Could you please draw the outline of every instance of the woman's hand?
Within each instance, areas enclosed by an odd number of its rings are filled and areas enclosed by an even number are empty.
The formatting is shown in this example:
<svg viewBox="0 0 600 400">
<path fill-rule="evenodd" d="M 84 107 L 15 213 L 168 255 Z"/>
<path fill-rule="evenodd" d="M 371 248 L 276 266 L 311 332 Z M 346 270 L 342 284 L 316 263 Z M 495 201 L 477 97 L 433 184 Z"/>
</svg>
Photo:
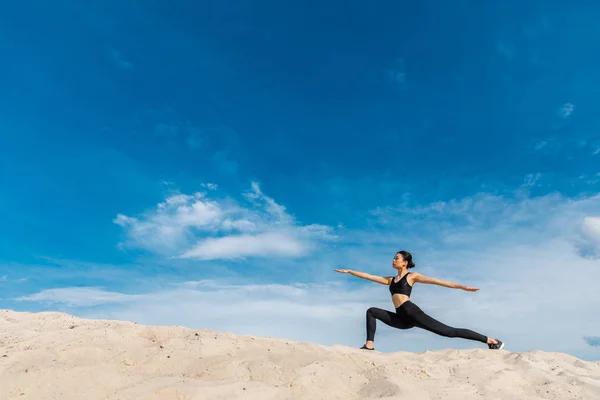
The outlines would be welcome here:
<svg viewBox="0 0 600 400">
<path fill-rule="evenodd" d="M 471 292 L 475 292 L 479 290 L 479 288 L 469 287 L 470 286 L 466 286 L 462 288 L 464 289 L 463 290 Z"/>
<path fill-rule="evenodd" d="M 352 270 L 344 269 L 335 269 L 336 272 L 343 273 L 345 274 L 350 272 Z"/>
</svg>

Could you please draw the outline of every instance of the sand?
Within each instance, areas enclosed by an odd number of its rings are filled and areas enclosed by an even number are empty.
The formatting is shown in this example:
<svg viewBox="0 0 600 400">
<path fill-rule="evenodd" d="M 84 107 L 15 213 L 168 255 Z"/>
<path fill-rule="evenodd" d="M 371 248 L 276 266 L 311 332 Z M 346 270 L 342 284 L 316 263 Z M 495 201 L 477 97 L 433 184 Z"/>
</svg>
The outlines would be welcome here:
<svg viewBox="0 0 600 400">
<path fill-rule="evenodd" d="M 129 322 L 81 319 L 62 313 L 29 313 L 0 310 L 0 399 L 87 399 L 262 399 L 419 399 L 600 399 L 600 362 L 587 362 L 565 354 L 534 351 L 520 353 L 484 349 L 432 351 L 423 353 L 366 351 L 344 346 L 325 346 L 279 339 L 245 336 L 179 327 L 144 326 Z"/>
</svg>

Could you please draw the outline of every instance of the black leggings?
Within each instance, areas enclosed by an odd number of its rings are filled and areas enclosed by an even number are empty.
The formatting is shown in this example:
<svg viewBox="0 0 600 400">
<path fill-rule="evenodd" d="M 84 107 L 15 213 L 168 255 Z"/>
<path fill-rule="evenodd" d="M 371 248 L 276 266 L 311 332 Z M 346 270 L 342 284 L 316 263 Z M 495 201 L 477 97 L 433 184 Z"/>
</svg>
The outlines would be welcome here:
<svg viewBox="0 0 600 400">
<path fill-rule="evenodd" d="M 367 310 L 366 317 L 367 341 L 374 341 L 377 319 L 389 326 L 400 329 L 409 329 L 415 326 L 446 337 L 457 337 L 487 343 L 487 337 L 471 330 L 450 327 L 438 321 L 424 313 L 418 306 L 410 301 L 407 301 L 397 308 L 395 313 L 378 308 L 372 307 Z"/>
</svg>

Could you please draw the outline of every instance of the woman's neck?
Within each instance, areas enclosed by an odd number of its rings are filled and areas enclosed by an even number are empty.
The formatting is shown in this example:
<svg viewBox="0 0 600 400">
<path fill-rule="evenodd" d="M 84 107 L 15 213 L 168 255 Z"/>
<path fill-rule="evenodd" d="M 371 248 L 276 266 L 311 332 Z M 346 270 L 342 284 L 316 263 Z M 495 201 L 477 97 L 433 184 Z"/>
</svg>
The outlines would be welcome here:
<svg viewBox="0 0 600 400">
<path fill-rule="evenodd" d="M 403 268 L 398 270 L 398 277 L 400 277 L 404 275 L 404 274 L 408 272 L 408 269 L 407 268 Z"/>
</svg>

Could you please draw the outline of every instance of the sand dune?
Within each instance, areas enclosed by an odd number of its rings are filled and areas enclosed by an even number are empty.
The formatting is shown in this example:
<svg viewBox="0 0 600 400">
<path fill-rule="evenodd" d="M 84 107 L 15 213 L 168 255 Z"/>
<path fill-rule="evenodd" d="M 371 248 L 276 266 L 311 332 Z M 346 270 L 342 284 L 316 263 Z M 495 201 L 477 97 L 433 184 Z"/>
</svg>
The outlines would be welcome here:
<svg viewBox="0 0 600 400">
<path fill-rule="evenodd" d="M 344 346 L 327 346 L 276 339 L 234 335 L 206 330 L 195 330 L 179 327 L 156 327 L 116 321 L 79 319 L 63 313 L 20 313 L 0 309 L 0 399 L 112 399 L 355 399 L 390 398 L 407 399 L 600 399 L 600 362 L 586 362 L 565 354 L 538 352 L 515 353 L 483 349 L 434 351 L 421 353 L 396 352 L 392 353 L 369 352 Z"/>
</svg>

